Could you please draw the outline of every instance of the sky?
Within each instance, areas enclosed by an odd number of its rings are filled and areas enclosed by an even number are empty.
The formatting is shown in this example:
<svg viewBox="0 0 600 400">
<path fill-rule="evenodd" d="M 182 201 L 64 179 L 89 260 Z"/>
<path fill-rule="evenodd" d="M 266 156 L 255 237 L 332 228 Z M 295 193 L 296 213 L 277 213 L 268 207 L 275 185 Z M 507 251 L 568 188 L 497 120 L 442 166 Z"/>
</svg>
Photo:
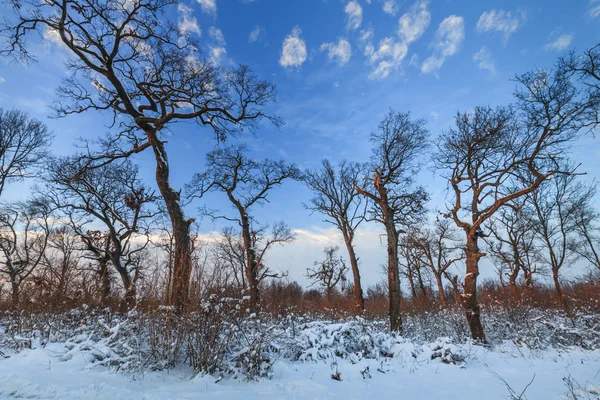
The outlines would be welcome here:
<svg viewBox="0 0 600 400">
<path fill-rule="evenodd" d="M 198 36 L 204 56 L 225 68 L 247 63 L 258 76 L 275 84 L 278 90 L 277 103 L 268 106 L 267 111 L 283 118 L 285 125 L 278 129 L 264 122 L 254 135 L 243 133 L 229 142 L 246 142 L 254 157 L 280 159 L 295 163 L 302 169 L 318 167 L 322 159 L 367 161 L 371 151 L 368 137 L 389 110 L 409 111 L 417 118 L 425 118 L 433 141 L 442 132 L 452 126 L 454 114 L 479 105 L 506 105 L 513 100 L 514 76 L 532 69 L 550 67 L 560 55 L 571 49 L 584 50 L 600 42 L 600 0 L 552 1 L 533 0 L 475 1 L 441 0 L 426 1 L 378 0 L 195 0 L 182 2 L 166 16 L 177 22 L 180 30 Z M 92 113 L 51 120 L 48 106 L 55 98 L 54 90 L 65 75 L 63 64 L 68 56 L 52 35 L 43 35 L 33 42 L 40 61 L 27 67 L 0 58 L 0 107 L 21 109 L 44 121 L 55 134 L 52 150 L 55 154 L 70 154 L 78 137 L 95 138 L 107 132 L 108 116 Z M 273 191 L 269 203 L 255 210 L 256 219 L 263 224 L 285 220 L 298 235 L 295 243 L 273 251 L 268 260 L 274 269 L 290 270 L 290 276 L 302 282 L 305 270 L 322 257 L 322 247 L 341 243 L 339 234 L 316 214 L 310 215 L 302 205 L 311 199 L 311 192 L 298 182 L 289 182 Z M 218 145 L 211 131 L 192 123 L 180 123 L 171 127 L 166 137 L 172 172 L 172 186 L 179 187 L 190 181 L 194 173 L 203 171 L 205 154 Z M 364 281 L 368 286 L 381 280 L 380 265 L 386 261 L 381 227 L 375 224 L 362 225 L 356 241 Z M 597 164 L 600 154 L 599 140 L 589 136 L 583 138 L 573 152 L 588 180 L 600 176 Z M 445 184 L 429 167 L 419 173 L 419 180 L 433 196 L 429 206 L 432 210 L 444 208 Z M 149 152 L 135 157 L 147 184 L 153 185 L 153 161 Z M 30 181 L 7 188 L 4 200 L 20 199 L 28 194 Z M 234 212 L 223 196 L 215 194 L 203 200 L 208 207 Z M 220 225 L 204 219 L 200 230 L 207 234 L 220 229 Z M 187 215 L 197 216 L 196 203 L 186 208 Z M 8 12 L 7 6 L 0 6 L 0 14 Z M 482 275 L 493 274 L 489 265 Z"/>
</svg>

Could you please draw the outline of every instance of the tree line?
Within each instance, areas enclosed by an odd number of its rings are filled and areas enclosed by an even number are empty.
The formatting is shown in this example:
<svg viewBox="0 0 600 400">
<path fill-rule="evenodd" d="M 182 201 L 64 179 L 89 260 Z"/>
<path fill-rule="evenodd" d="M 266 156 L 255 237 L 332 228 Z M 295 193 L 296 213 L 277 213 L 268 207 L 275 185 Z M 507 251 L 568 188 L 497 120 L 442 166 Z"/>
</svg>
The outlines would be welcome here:
<svg viewBox="0 0 600 400">
<path fill-rule="evenodd" d="M 113 123 L 106 135 L 84 143 L 83 150 L 69 157 L 50 157 L 46 150 L 53 136 L 44 124 L 16 110 L 0 112 L 0 197 L 5 184 L 36 173 L 42 178 L 27 201 L 4 205 L 0 217 L 1 229 L 2 271 L 10 282 L 13 302 L 18 305 L 20 288 L 42 265 L 57 284 L 57 294 L 69 283 L 67 248 L 83 251 L 92 271 L 101 277 L 101 296 L 107 298 L 111 292 L 110 267 L 120 276 L 126 308 L 134 309 L 137 297 L 136 286 L 151 248 L 164 247 L 167 255 L 167 303 L 183 314 L 190 305 L 190 293 L 199 290 L 194 266 L 199 264 L 196 220 L 183 212 L 185 203 L 215 191 L 232 204 L 235 213 L 203 209 L 201 215 L 233 222 L 235 227 L 226 229 L 215 247 L 222 255 L 213 262 L 231 265 L 221 270 L 247 291 L 253 308 L 260 309 L 261 282 L 282 275 L 270 270 L 263 257 L 272 246 L 292 241 L 294 234 L 284 221 L 267 227 L 251 214 L 256 205 L 266 203 L 270 192 L 288 180 L 301 180 L 315 193 L 305 208 L 322 214 L 343 236 L 353 277 L 353 296 L 357 312 L 365 308 L 355 244 L 356 231 L 364 221 L 381 222 L 387 249 L 386 280 L 390 329 L 402 330 L 400 275 L 404 272 L 415 294 L 423 267 L 429 269 L 437 282 L 440 301 L 444 303 L 443 278 L 452 283 L 460 295 L 473 339 L 486 342 L 476 290 L 483 244 L 518 296 L 517 279 L 522 272 L 527 287 L 544 266 L 551 270 L 557 293 L 568 310 L 568 299 L 562 294 L 559 270 L 579 257 L 598 267 L 598 216 L 591 205 L 595 187 L 580 183 L 578 163 L 568 158 L 568 152 L 578 138 L 598 128 L 600 106 L 600 44 L 580 54 L 574 51 L 559 59 L 552 68 L 536 70 L 517 76 L 513 103 L 497 107 L 478 107 L 456 114 L 454 126 L 432 139 L 425 122 L 406 112 L 390 110 L 371 135 L 372 155 L 368 163 L 343 161 L 336 165 L 324 159 L 320 168 L 304 171 L 285 161 L 253 160 L 244 146 L 221 146 L 207 154 L 204 172 L 197 173 L 189 184 L 178 190 L 169 183 L 172 175 L 164 136 L 177 122 L 196 121 L 221 141 L 245 131 L 255 132 L 264 121 L 281 128 L 283 120 L 266 112 L 266 106 L 277 98 L 274 85 L 257 77 L 247 65 L 224 70 L 201 56 L 195 38 L 179 31 L 165 13 L 178 3 L 174 0 L 77 0 L 34 2 L 14 0 L 14 14 L 0 26 L 5 41 L 1 54 L 26 64 L 37 59 L 28 42 L 31 32 L 55 33 L 71 57 L 65 66 L 67 71 L 52 107 L 57 117 L 96 112 L 111 116 Z M 430 165 L 448 182 L 447 202 L 433 224 L 426 224 L 429 193 L 415 181 L 416 172 Z M 328 291 L 345 280 L 347 266 L 328 248 L 325 260 L 306 273 L 323 284 Z M 143 151 L 154 154 L 157 192 L 145 185 L 130 157 Z M 465 273 L 462 284 L 450 272 L 450 267 L 464 260 Z"/>
</svg>

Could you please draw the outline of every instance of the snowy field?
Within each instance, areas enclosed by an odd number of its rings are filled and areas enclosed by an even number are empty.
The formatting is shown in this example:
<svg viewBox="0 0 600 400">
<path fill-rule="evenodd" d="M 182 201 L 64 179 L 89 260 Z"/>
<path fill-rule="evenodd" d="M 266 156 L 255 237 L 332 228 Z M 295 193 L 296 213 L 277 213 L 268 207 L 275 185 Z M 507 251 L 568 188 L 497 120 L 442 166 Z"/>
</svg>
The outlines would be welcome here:
<svg viewBox="0 0 600 400">
<path fill-rule="evenodd" d="M 31 330 L 31 335 L 17 336 L 8 333 L 6 320 L 0 333 L 0 398 L 55 399 L 266 399 L 389 399 L 600 399 L 600 350 L 590 345 L 590 337 L 577 328 L 579 339 L 584 338 L 583 346 L 566 346 L 559 341 L 552 345 L 541 343 L 533 337 L 528 345 L 514 337 L 495 341 L 493 345 L 485 347 L 448 337 L 425 342 L 390 334 L 377 323 L 361 320 L 350 320 L 345 322 L 309 321 L 294 324 L 292 335 L 289 324 L 270 326 L 267 332 L 254 327 L 262 338 L 271 337 L 261 350 L 260 367 L 250 378 L 240 371 L 249 366 L 242 361 L 251 347 L 232 340 L 222 361 L 224 368 L 211 374 L 198 372 L 189 366 L 183 353 L 177 365 L 156 369 L 156 359 L 149 361 L 149 350 L 143 346 L 134 347 L 147 332 L 142 329 L 148 322 L 123 320 L 91 324 L 89 317 L 66 338 L 56 327 L 54 333 L 45 334 Z M 549 338 L 558 335 L 565 341 L 570 327 L 556 333 L 544 332 Z M 251 339 L 246 343 L 257 343 Z"/>
</svg>

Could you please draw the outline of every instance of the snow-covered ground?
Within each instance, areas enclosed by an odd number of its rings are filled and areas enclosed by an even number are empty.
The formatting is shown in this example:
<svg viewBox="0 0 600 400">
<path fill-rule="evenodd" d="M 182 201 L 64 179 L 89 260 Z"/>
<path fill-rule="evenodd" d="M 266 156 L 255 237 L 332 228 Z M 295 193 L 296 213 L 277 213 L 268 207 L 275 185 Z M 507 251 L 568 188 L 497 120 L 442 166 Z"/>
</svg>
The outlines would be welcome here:
<svg viewBox="0 0 600 400">
<path fill-rule="evenodd" d="M 439 358 L 431 359 L 431 353 L 409 343 L 404 344 L 404 349 L 391 358 L 353 360 L 334 358 L 327 360 L 296 362 L 281 360 L 274 362 L 271 378 L 252 381 L 229 379 L 219 380 L 211 375 L 198 375 L 189 369 L 180 367 L 171 370 L 136 373 L 116 372 L 112 369 L 92 367 L 85 353 L 80 353 L 67 361 L 60 361 L 69 350 L 64 344 L 49 343 L 46 347 L 23 351 L 0 361 L 0 398 L 59 399 L 222 399 L 335 399 L 385 399 L 392 398 L 415 399 L 509 399 L 509 391 L 502 379 L 519 395 L 531 381 L 523 399 L 558 399 L 569 398 L 569 379 L 581 399 L 600 399 L 600 352 L 576 350 L 558 352 L 554 350 L 528 351 L 507 343 L 489 350 L 478 346 L 463 345 L 452 347 L 466 356 L 465 361 L 458 364 L 446 364 Z M 341 381 L 331 378 L 336 371 L 340 373 Z"/>
<path fill-rule="evenodd" d="M 423 324 L 410 338 L 387 333 L 384 322 L 355 319 L 336 321 L 297 319 L 292 325 L 289 318 L 279 321 L 238 327 L 234 336 L 230 336 L 219 368 L 212 375 L 200 373 L 189 367 L 189 349 L 182 352 L 168 369 L 154 356 L 149 337 L 151 320 L 138 317 L 131 319 L 109 318 L 106 314 L 72 312 L 62 316 L 38 317 L 28 320 L 11 318 L 0 320 L 0 399 L 24 398 L 37 399 L 249 399 L 469 399 L 600 399 L 600 352 L 597 345 L 597 324 L 588 321 L 575 328 L 566 326 L 558 319 L 526 318 L 532 331 L 518 325 L 503 323 L 508 328 L 503 339 L 496 336 L 489 347 L 475 345 L 457 336 L 436 339 L 415 333 L 428 331 Z M 261 366 L 254 374 L 248 373 L 249 359 L 256 359 Z M 501 323 L 488 319 L 488 326 L 499 330 Z M 257 348 L 257 338 L 270 337 Z M 425 321 L 422 316 L 412 322 Z M 21 334 L 14 333 L 18 324 Z M 44 324 L 53 328 L 45 331 Z"/>
</svg>

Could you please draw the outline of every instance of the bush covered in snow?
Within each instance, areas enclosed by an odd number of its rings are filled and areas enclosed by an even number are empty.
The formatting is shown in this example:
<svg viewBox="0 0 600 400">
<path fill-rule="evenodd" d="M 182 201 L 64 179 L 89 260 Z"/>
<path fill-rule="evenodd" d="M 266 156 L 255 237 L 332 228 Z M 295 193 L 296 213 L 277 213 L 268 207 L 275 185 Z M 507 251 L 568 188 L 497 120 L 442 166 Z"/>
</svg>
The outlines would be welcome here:
<svg viewBox="0 0 600 400">
<path fill-rule="evenodd" d="M 443 310 L 405 317 L 403 335 L 389 332 L 386 321 L 351 317 L 335 320 L 327 319 L 314 315 L 298 315 L 291 312 L 283 316 L 251 313 L 243 300 L 212 296 L 204 303 L 199 311 L 180 317 L 166 306 L 151 312 L 134 312 L 124 315 L 107 310 L 82 308 L 59 314 L 9 311 L 0 315 L 0 356 L 7 357 L 24 349 L 42 347 L 51 342 L 64 343 L 66 351 L 58 356 L 60 361 L 67 362 L 74 357 L 84 357 L 89 367 L 102 366 L 133 372 L 149 369 L 158 370 L 185 364 L 199 372 L 221 377 L 256 379 L 270 376 L 273 363 L 279 359 L 295 362 L 335 362 L 340 358 L 355 364 L 365 359 L 380 360 L 383 364 L 386 359 L 413 360 L 431 360 L 443 363 L 461 365 L 468 361 L 471 344 L 461 310 Z M 550 347 L 560 349 L 573 346 L 589 350 L 600 349 L 600 316 L 582 309 L 567 318 L 554 310 L 524 309 L 508 309 L 499 306 L 487 309 L 485 323 L 492 346 L 510 342 L 519 347 L 537 351 Z"/>
</svg>

